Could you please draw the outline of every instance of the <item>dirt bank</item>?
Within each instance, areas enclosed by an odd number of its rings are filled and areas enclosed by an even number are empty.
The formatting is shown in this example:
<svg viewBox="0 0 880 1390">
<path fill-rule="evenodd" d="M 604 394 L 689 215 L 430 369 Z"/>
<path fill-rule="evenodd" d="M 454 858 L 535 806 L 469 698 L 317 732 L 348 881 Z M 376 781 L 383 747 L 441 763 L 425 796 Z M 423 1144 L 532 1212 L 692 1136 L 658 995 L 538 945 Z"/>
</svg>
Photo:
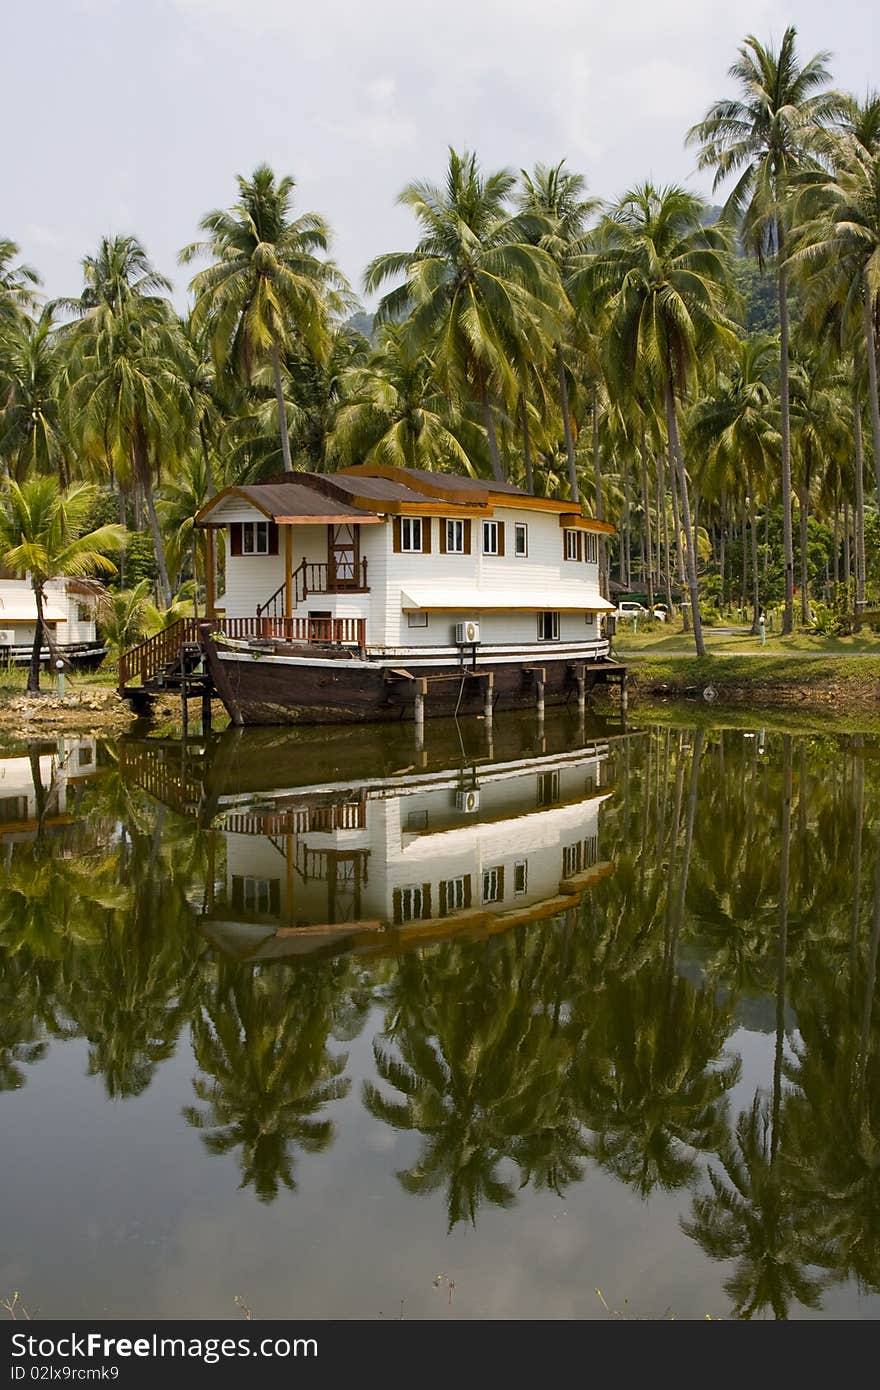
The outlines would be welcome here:
<svg viewBox="0 0 880 1390">
<path fill-rule="evenodd" d="M 121 699 L 114 688 L 103 686 L 80 688 L 67 693 L 62 697 L 48 692 L 32 697 L 21 694 L 0 694 L 0 735 L 13 739 L 49 738 L 67 733 L 111 737 L 127 732 L 137 721 L 127 702 Z M 154 704 L 150 722 L 155 725 L 179 723 L 181 710 L 180 700 L 157 700 Z M 214 702 L 212 712 L 215 725 L 227 718 L 220 702 Z M 200 714 L 200 700 L 190 703 L 190 719 L 198 718 Z"/>
</svg>

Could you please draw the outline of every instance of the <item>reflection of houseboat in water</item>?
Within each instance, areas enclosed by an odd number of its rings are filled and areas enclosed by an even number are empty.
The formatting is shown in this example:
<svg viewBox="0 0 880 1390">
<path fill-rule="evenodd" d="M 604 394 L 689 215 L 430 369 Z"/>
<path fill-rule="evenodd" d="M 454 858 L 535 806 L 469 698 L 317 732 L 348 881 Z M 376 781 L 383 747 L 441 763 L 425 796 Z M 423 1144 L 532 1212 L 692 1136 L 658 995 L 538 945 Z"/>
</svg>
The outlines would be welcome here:
<svg viewBox="0 0 880 1390">
<path fill-rule="evenodd" d="M 207 798 L 194 773 L 166 768 L 163 783 L 161 746 L 131 744 L 124 760 L 141 783 L 214 827 L 213 866 L 200 920 L 202 932 L 224 953 L 242 959 L 269 959 L 325 951 L 384 952 L 464 933 L 482 936 L 577 908 L 586 890 L 612 871 L 599 849 L 599 810 L 607 795 L 607 741 L 585 741 L 569 751 L 573 726 L 569 723 L 540 738 L 539 747 L 523 757 L 512 729 L 502 747 L 460 757 L 425 754 L 419 766 L 402 766 L 393 756 L 373 759 L 373 776 L 362 766 L 348 777 L 307 781 L 308 770 L 323 771 L 334 755 L 326 745 L 319 769 L 301 756 L 298 767 L 277 740 L 274 773 L 260 777 L 253 772 L 267 751 L 258 731 L 243 733 L 218 740 L 202 774 L 215 785 Z M 218 786 L 216 769 L 225 763 L 228 777 Z"/>
<path fill-rule="evenodd" d="M 52 749 L 43 744 L 29 753 L 17 753 L 0 758 L 0 846 L 10 849 L 14 843 L 31 840 L 42 829 L 68 825 L 74 821 L 72 795 L 83 780 L 92 776 L 97 770 L 97 744 L 95 738 L 62 738 Z"/>
</svg>

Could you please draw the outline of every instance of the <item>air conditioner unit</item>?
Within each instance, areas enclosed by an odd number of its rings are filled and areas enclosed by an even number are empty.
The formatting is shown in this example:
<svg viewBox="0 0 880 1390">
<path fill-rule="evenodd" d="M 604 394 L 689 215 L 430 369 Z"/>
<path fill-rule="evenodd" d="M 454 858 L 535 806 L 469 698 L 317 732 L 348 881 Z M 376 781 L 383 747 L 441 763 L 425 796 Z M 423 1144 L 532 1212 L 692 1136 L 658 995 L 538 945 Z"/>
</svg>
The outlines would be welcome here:
<svg viewBox="0 0 880 1390">
<path fill-rule="evenodd" d="M 480 642 L 480 632 L 479 623 L 475 620 L 471 619 L 460 622 L 455 625 L 455 643 L 459 645 L 465 645 L 476 644 Z"/>
<path fill-rule="evenodd" d="M 479 809 L 480 799 L 479 789 L 474 788 L 466 790 L 460 790 L 456 792 L 455 803 L 457 811 L 467 813 L 472 813 Z"/>
<path fill-rule="evenodd" d="M 10 630 L 0 630 L 0 647 L 8 647 L 14 645 L 14 633 Z"/>
</svg>

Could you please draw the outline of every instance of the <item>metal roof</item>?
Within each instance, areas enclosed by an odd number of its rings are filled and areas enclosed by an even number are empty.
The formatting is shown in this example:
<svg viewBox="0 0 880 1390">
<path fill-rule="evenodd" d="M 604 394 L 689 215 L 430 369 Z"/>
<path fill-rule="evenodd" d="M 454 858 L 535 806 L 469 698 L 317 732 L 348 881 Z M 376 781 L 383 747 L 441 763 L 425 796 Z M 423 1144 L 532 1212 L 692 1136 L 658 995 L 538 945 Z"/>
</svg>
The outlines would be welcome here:
<svg viewBox="0 0 880 1390">
<path fill-rule="evenodd" d="M 329 491 L 319 491 L 309 483 L 301 482 L 272 481 L 252 484 L 246 484 L 226 489 L 219 493 L 199 512 L 198 521 L 205 521 L 218 504 L 228 497 L 240 497 L 268 516 L 277 521 L 294 522 L 298 520 L 319 521 L 340 518 L 363 521 L 377 520 L 374 514 L 336 497 Z"/>
</svg>

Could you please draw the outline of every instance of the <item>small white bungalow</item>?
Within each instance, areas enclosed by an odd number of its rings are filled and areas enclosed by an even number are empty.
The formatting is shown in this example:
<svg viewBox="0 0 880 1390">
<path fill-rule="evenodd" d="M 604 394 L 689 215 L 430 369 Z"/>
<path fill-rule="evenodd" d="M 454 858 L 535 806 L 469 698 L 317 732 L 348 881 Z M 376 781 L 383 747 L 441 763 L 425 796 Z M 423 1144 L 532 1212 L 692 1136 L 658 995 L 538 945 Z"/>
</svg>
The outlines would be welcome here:
<svg viewBox="0 0 880 1390">
<path fill-rule="evenodd" d="M 45 585 L 44 619 L 60 652 L 74 661 L 100 659 L 106 651 L 97 640 L 95 600 L 90 588 L 74 579 L 55 578 Z M 0 662 L 12 661 L 22 663 L 30 660 L 37 622 L 36 602 L 29 579 L 13 579 L 0 570 Z M 42 649 L 44 659 L 49 657 L 48 646 Z"/>
</svg>

